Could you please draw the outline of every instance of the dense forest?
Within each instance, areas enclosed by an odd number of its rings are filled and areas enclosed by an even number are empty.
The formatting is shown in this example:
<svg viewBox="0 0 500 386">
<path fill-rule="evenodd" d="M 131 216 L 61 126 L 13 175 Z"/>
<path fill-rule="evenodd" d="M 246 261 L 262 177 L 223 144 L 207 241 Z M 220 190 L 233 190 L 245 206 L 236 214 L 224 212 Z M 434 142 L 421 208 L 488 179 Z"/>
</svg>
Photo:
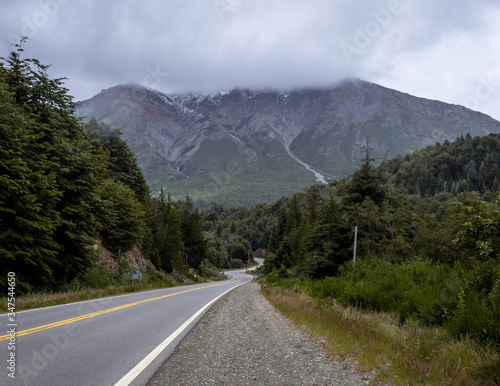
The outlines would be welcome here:
<svg viewBox="0 0 500 386">
<path fill-rule="evenodd" d="M 155 269 L 170 272 L 175 269 L 188 272 L 185 256 L 189 256 L 189 265 L 198 268 L 205 256 L 208 242 L 203 232 L 200 214 L 187 195 L 185 201 L 172 203 L 168 196 L 151 197 L 134 155 L 120 136 L 120 130 L 92 120 L 83 126 L 75 117 L 72 98 L 63 86 L 64 79 L 50 79 L 47 73 L 48 68 L 35 59 L 22 59 L 24 38 L 9 56 L 0 61 L 0 254 L 0 284 L 5 285 L 8 272 L 15 272 L 18 280 L 17 293 L 33 291 L 76 288 L 93 284 L 88 280 L 88 272 L 102 263 L 97 247 L 100 243 L 118 258 L 137 245 Z"/>
<path fill-rule="evenodd" d="M 92 285 L 87 279 L 89 270 L 102 265 L 96 245 L 101 244 L 117 257 L 137 246 L 153 268 L 159 272 L 187 271 L 188 266 L 199 270 L 206 267 L 239 268 L 252 261 L 254 251 L 260 248 L 268 250 L 263 269 L 269 283 L 285 286 L 320 297 L 334 297 L 346 305 L 357 305 L 372 310 L 397 312 L 402 322 L 411 317 L 431 325 L 442 325 L 457 336 L 468 334 L 483 344 L 500 349 L 500 247 L 500 134 L 472 138 L 468 135 L 387 161 L 376 168 L 368 147 L 357 171 L 348 178 L 325 185 L 315 185 L 272 203 L 262 203 L 251 208 L 239 207 L 225 208 L 216 202 L 203 212 L 197 209 L 188 194 L 180 201 L 171 201 L 167 187 L 152 197 L 132 152 L 120 137 L 120 130 L 92 120 L 84 125 L 74 117 L 74 106 L 62 79 L 49 79 L 47 67 L 35 59 L 22 59 L 22 40 L 12 53 L 0 63 L 0 285 L 5 286 L 8 272 L 16 272 L 19 293 L 40 290 L 57 290 Z M 357 226 L 357 262 L 353 263 L 354 231 Z"/>
</svg>

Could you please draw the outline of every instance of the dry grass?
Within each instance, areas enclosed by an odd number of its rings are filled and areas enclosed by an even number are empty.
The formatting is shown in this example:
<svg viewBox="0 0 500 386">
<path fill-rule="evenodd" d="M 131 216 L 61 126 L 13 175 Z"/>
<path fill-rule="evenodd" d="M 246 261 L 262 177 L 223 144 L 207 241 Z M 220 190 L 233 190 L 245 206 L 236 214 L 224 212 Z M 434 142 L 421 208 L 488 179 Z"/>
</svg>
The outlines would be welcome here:
<svg viewBox="0 0 500 386">
<path fill-rule="evenodd" d="M 171 287 L 172 283 L 163 284 L 159 283 L 151 284 L 144 284 L 140 285 L 137 282 L 129 285 L 113 286 L 101 289 L 87 288 L 73 291 L 61 292 L 52 292 L 48 293 L 44 292 L 32 293 L 16 297 L 16 311 L 45 307 L 64 304 L 116 295 L 162 288 Z M 0 298 L 0 313 L 8 312 L 6 298 Z"/>
<path fill-rule="evenodd" d="M 500 367 L 500 353 L 480 347 L 470 339 L 453 340 L 444 329 L 433 327 L 423 327 L 410 321 L 401 326 L 395 315 L 381 313 L 365 312 L 355 307 L 345 308 L 334 302 L 319 302 L 311 297 L 275 287 L 263 286 L 262 291 L 269 301 L 279 310 L 297 324 L 305 326 L 311 334 L 327 342 L 327 349 L 330 355 L 347 356 L 355 358 L 359 363 L 358 371 L 363 372 L 375 369 L 377 381 L 404 385 L 408 384 L 441 385 L 496 385 L 499 381 L 497 373 Z"/>
</svg>

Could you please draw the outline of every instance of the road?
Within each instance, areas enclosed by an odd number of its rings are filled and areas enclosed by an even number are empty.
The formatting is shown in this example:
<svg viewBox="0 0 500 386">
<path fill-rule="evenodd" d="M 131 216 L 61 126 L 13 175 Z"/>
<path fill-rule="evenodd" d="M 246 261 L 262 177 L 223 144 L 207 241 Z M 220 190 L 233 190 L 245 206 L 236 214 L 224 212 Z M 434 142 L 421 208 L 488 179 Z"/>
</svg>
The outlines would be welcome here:
<svg viewBox="0 0 500 386">
<path fill-rule="evenodd" d="M 10 338 L 9 334 L 0 336 L 0 357 L 4 363 L 0 377 L 0 385 L 113 385 L 144 385 L 170 355 L 181 340 L 215 301 L 225 293 L 251 280 L 251 276 L 241 271 L 230 271 L 231 280 L 136 293 L 26 311 L 16 312 L 15 327 L 9 326 L 7 314 L 0 315 L 0 325 L 7 334 L 10 327 L 16 330 L 14 351 L 8 349 Z M 7 365 L 11 352 L 15 352 L 15 379 L 8 376 Z"/>
</svg>

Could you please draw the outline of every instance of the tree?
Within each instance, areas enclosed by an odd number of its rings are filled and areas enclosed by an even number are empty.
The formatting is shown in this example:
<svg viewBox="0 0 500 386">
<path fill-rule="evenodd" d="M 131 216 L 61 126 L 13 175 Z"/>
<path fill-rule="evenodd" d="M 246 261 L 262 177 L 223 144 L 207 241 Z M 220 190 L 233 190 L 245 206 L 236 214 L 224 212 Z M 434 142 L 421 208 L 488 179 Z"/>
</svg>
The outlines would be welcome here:
<svg viewBox="0 0 500 386">
<path fill-rule="evenodd" d="M 140 242 L 144 234 L 145 213 L 134 192 L 129 187 L 109 179 L 104 181 L 99 190 L 99 213 L 101 229 L 100 234 L 103 239 L 103 245 L 115 254 L 127 252 Z"/>
<path fill-rule="evenodd" d="M 195 209 L 192 200 L 187 193 L 185 199 L 181 204 L 179 211 L 181 219 L 181 228 L 183 240 L 185 248 L 185 253 L 188 257 L 188 264 L 196 268 L 205 257 L 206 249 L 206 241 L 203 235 L 203 230 L 201 216 L 199 210 Z"/>
<path fill-rule="evenodd" d="M 475 163 L 472 159 L 467 165 L 466 168 L 466 177 L 470 184 L 470 188 L 472 189 L 476 189 L 477 188 L 478 176 Z"/>
<path fill-rule="evenodd" d="M 25 185 L 32 194 L 30 199 L 32 207 L 16 208 L 14 221 L 21 225 L 17 232 L 25 229 L 27 246 L 23 255 L 26 269 L 20 271 L 20 278 L 25 272 L 28 279 L 40 286 L 39 274 L 30 275 L 30 268 L 42 267 L 44 272 L 51 272 L 50 279 L 44 282 L 51 285 L 82 273 L 93 264 L 94 255 L 89 246 L 97 235 L 98 226 L 95 215 L 96 182 L 104 176 L 106 168 L 104 156 L 83 139 L 81 129 L 73 112 L 74 105 L 67 89 L 62 86 L 63 79 L 50 79 L 46 72 L 49 66 L 45 66 L 35 59 L 21 59 L 22 45 L 27 39 L 23 38 L 14 51 L 2 62 L 2 88 L 9 93 L 22 121 L 20 127 L 28 125 L 24 145 L 11 143 L 21 152 L 24 162 L 34 174 L 27 173 L 24 178 L 32 179 L 29 185 Z M 40 226 L 19 221 L 28 210 L 30 218 L 50 219 L 53 224 Z M 43 248 L 47 246 L 51 237 L 51 247 L 42 249 L 32 244 L 39 244 Z M 40 253 L 33 254 L 37 249 Z"/>
<path fill-rule="evenodd" d="M 183 265 L 184 244 L 182 239 L 181 224 L 179 213 L 173 206 L 169 194 L 166 199 L 163 188 L 158 198 L 152 198 L 147 201 L 147 234 L 142 245 L 142 248 L 146 255 L 153 263 L 157 269 L 162 269 L 167 272 L 171 272 L 175 269 L 180 270 Z"/>
<path fill-rule="evenodd" d="M 500 259 L 500 196 L 495 206 L 489 204 L 485 202 L 480 202 L 479 205 L 465 207 L 469 218 L 462 224 L 461 229 L 458 233 L 454 241 L 457 245 L 475 250 L 478 254 L 480 259 L 485 260 L 491 258 Z"/>
<path fill-rule="evenodd" d="M 138 167 L 136 157 L 130 149 L 125 141 L 121 139 L 121 131 L 118 129 L 113 129 L 108 125 L 104 123 L 98 123 L 93 116 L 90 121 L 83 128 L 85 137 L 94 142 L 96 147 L 103 147 L 108 154 L 107 164 L 113 179 L 127 186 L 133 190 L 139 201 L 144 203 L 149 194 L 149 189 L 140 168 Z"/>
<path fill-rule="evenodd" d="M 329 201 L 324 204 L 319 221 L 311 231 L 308 240 L 309 259 L 305 261 L 301 269 L 302 272 L 314 278 L 322 278 L 328 276 L 334 276 L 337 272 L 339 267 L 345 262 L 350 259 L 350 248 L 352 244 L 349 227 L 341 217 L 339 206 L 331 194 Z"/>
<path fill-rule="evenodd" d="M 14 93 L 7 91 L 11 87 L 4 81 L 10 70 L 0 63 L 0 253 L 2 257 L 0 264 L 0 283 L 4 286 L 8 271 L 15 271 L 20 281 L 19 290 L 30 290 L 29 283 L 40 286 L 49 284 L 53 266 L 57 263 L 58 244 L 52 239 L 59 217 L 56 207 L 61 197 L 61 193 L 57 188 L 56 176 L 47 160 L 43 157 L 33 157 L 31 145 L 36 139 L 34 128 L 37 123 L 17 105 Z"/>
<path fill-rule="evenodd" d="M 386 178 L 383 168 L 376 168 L 371 165 L 374 159 L 370 157 L 371 148 L 365 148 L 365 157 L 361 160 L 363 163 L 360 169 L 354 172 L 350 179 L 345 183 L 345 191 L 346 193 L 343 199 L 344 205 L 360 204 L 367 198 L 371 199 L 376 205 L 380 205 L 384 201 L 387 196 Z"/>
<path fill-rule="evenodd" d="M 136 241 L 142 235 L 141 207 L 132 191 L 123 185 L 110 179 L 112 163 L 108 163 L 111 152 L 95 139 L 87 138 L 74 114 L 74 105 L 71 97 L 63 86 L 64 79 L 50 79 L 47 74 L 48 66 L 42 65 L 37 59 L 21 59 L 22 47 L 27 38 L 23 38 L 7 58 L 0 61 L 0 180 L 1 187 L 0 198 L 1 227 L 0 250 L 7 257 L 1 261 L 1 271 L 15 270 L 20 282 L 19 290 L 30 290 L 29 286 L 53 288 L 65 284 L 82 275 L 96 262 L 96 256 L 91 247 L 101 232 L 108 246 L 115 250 L 129 247 L 132 240 Z M 113 162 L 121 165 L 122 156 L 127 166 L 122 171 L 123 179 L 128 172 L 133 173 L 135 160 L 123 141 L 119 140 L 119 133 L 110 132 L 118 145 Z M 120 173 L 115 173 L 117 181 Z"/>
<path fill-rule="evenodd" d="M 238 242 L 234 242 L 227 245 L 226 246 L 227 251 L 230 259 L 239 259 L 243 261 L 247 261 L 248 259 L 248 250 L 242 243 Z"/>
</svg>

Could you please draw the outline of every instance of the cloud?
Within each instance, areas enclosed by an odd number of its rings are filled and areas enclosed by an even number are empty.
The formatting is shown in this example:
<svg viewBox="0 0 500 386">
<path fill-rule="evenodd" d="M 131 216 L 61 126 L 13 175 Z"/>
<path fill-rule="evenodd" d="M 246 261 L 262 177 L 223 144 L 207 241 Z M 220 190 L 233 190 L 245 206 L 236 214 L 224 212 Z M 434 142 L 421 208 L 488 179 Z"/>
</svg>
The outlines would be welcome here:
<svg viewBox="0 0 500 386">
<path fill-rule="evenodd" d="M 67 86 L 78 100 L 89 98 L 104 88 L 127 82 L 143 83 L 167 92 L 203 91 L 207 92 L 236 87 L 263 87 L 286 88 L 332 84 L 345 77 L 358 77 L 421 96 L 461 104 L 476 91 L 483 77 L 494 77 L 498 69 L 500 12 L 494 0 L 462 2 L 459 7 L 451 0 L 437 2 L 410 0 L 363 0 L 359 1 L 329 0 L 188 0 L 140 0 L 109 1 L 29 0 L 21 2 L 6 0 L 0 20 L 0 55 L 8 55 L 10 40 L 23 34 L 31 35 L 25 55 L 38 58 L 44 63 L 52 63 L 51 76 L 68 77 Z M 489 86 L 489 97 L 481 99 L 478 108 L 491 114 L 500 100 L 500 86 Z"/>
</svg>

